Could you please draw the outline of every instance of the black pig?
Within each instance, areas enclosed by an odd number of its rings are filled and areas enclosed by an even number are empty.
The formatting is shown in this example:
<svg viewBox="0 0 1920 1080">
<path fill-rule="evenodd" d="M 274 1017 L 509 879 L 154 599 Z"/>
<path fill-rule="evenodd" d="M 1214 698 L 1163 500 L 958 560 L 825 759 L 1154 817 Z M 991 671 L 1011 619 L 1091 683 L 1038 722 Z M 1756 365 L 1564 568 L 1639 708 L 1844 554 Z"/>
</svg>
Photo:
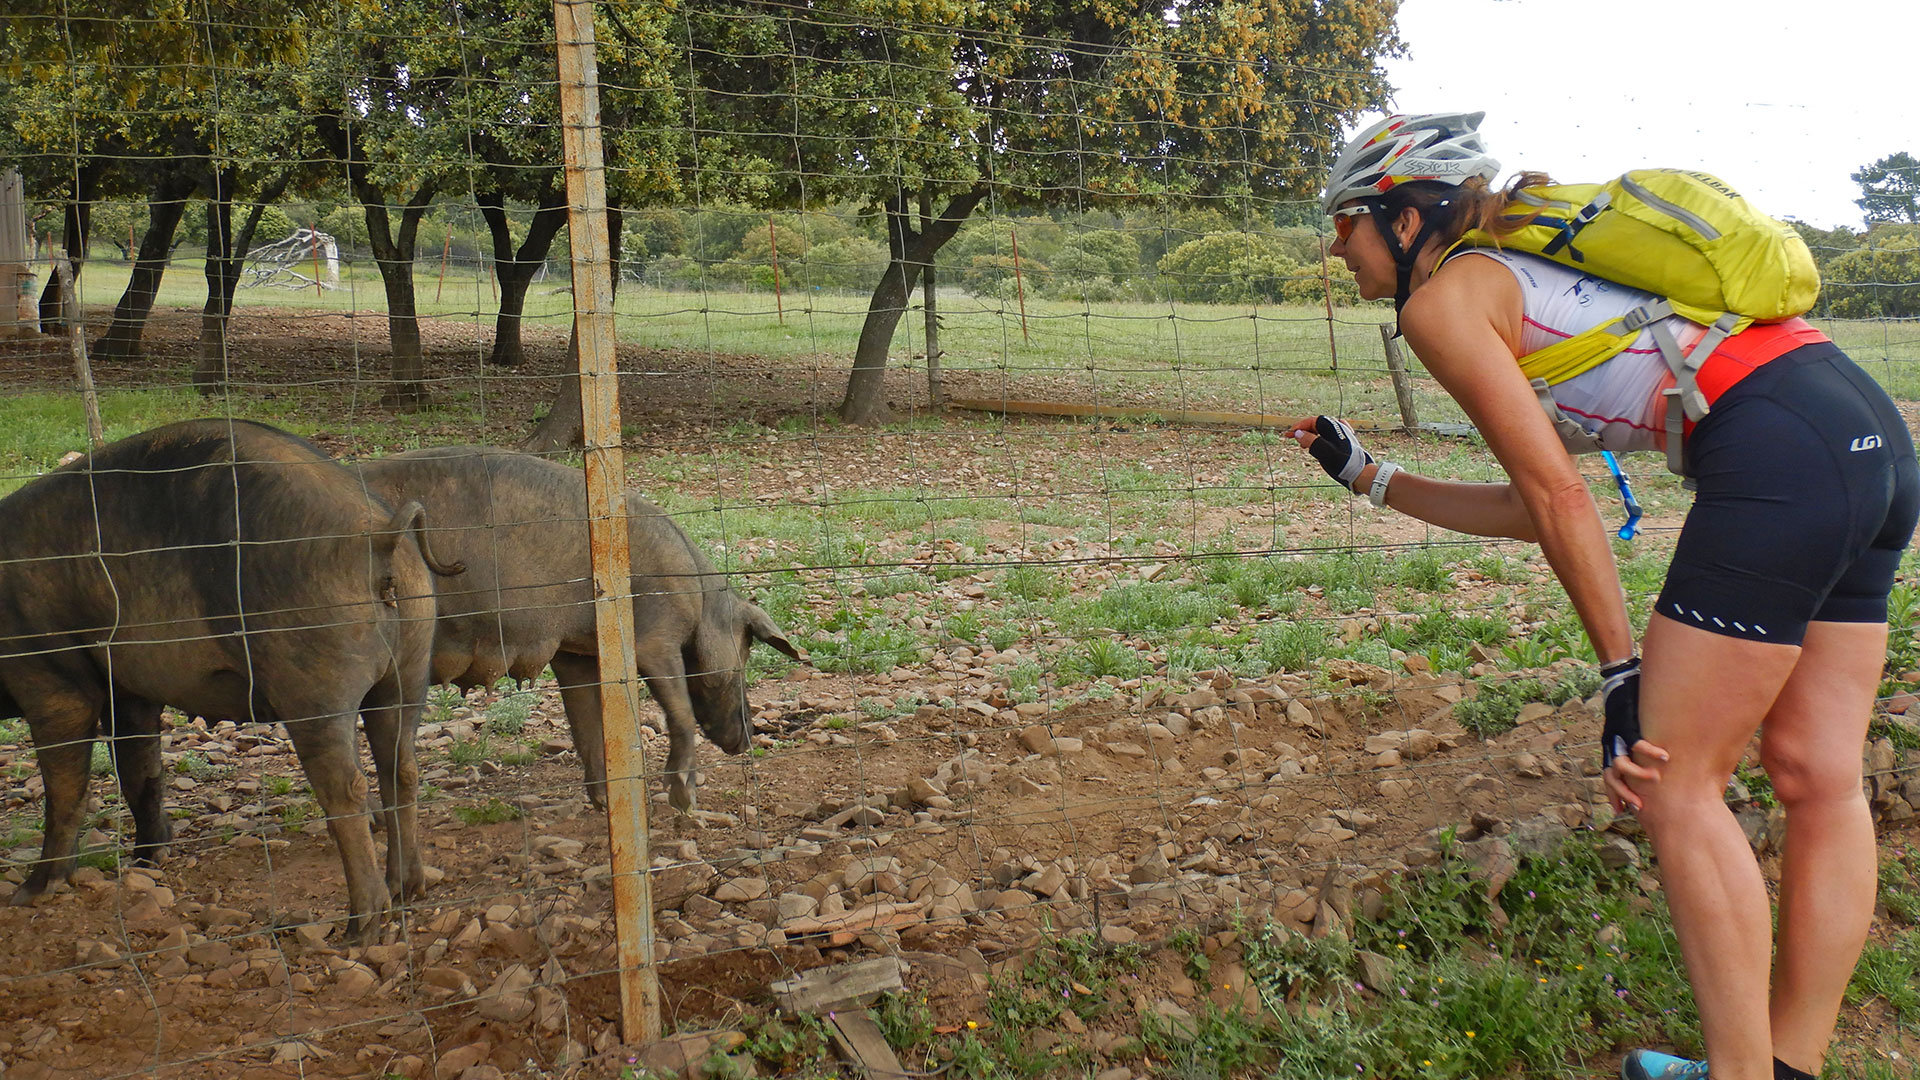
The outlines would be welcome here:
<svg viewBox="0 0 1920 1080">
<path fill-rule="evenodd" d="M 379 923 L 394 896 L 415 896 L 425 886 L 417 839 L 413 730 L 427 689 L 434 613 L 432 573 L 458 573 L 430 555 L 420 504 L 387 505 L 367 495 L 357 478 L 318 448 L 285 432 L 249 421 L 201 420 L 171 424 L 119 441 L 29 483 L 0 501 L 0 713 L 23 716 L 30 726 L 46 788 L 46 829 L 41 860 L 11 900 L 23 905 L 74 868 L 93 739 L 107 735 L 136 827 L 136 856 L 154 857 L 171 837 L 161 795 L 158 736 L 162 705 L 205 716 L 285 724 L 341 855 L 349 894 L 349 936 L 365 938 Z M 388 839 L 385 881 L 377 871 L 355 738 L 355 714 L 363 714 L 376 765 Z"/>
<path fill-rule="evenodd" d="M 604 805 L 605 767 L 585 481 L 582 471 L 528 455 L 488 447 L 464 446 L 412 451 L 355 465 L 371 492 L 386 500 L 416 500 L 429 510 L 433 548 L 468 567 L 464 577 L 440 586 L 431 680 L 461 687 L 490 686 L 504 674 L 525 681 L 553 666 L 593 804 Z M 752 643 L 757 639 L 798 660 L 807 659 L 762 609 L 734 595 L 721 575 L 662 509 L 628 492 L 636 668 L 666 716 L 669 738 L 669 796 L 675 808 L 692 810 L 698 780 L 693 768 L 696 728 L 727 753 L 743 752 L 752 734 L 744 676 Z"/>
</svg>

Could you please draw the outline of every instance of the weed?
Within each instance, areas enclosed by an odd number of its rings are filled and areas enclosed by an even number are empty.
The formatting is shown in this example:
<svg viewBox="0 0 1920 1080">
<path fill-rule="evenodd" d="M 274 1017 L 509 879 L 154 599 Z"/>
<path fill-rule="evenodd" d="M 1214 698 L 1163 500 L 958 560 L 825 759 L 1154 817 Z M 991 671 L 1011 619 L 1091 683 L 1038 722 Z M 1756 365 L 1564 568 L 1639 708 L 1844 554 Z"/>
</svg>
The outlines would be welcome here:
<svg viewBox="0 0 1920 1080">
<path fill-rule="evenodd" d="M 924 999 L 916 999 L 905 993 L 883 995 L 875 1005 L 874 1018 L 888 1044 L 897 1050 L 910 1051 L 926 1043 L 934 1037 L 935 1020 Z"/>
<path fill-rule="evenodd" d="M 1317 621 L 1282 622 L 1263 625 L 1256 653 L 1271 671 L 1305 671 L 1311 669 L 1321 657 L 1327 653 L 1330 639 L 1326 625 Z"/>
<path fill-rule="evenodd" d="M 41 834 L 40 829 L 26 822 L 0 821 L 0 852 L 26 846 L 38 840 Z"/>
<path fill-rule="evenodd" d="M 497 798 L 489 798 L 486 802 L 475 806 L 456 806 L 451 808 L 453 814 L 466 825 L 472 826 L 489 825 L 518 820 L 524 817 L 524 813 L 518 808 Z"/>
<path fill-rule="evenodd" d="M 1846 993 L 1847 1000 L 1857 1003 L 1876 997 L 1883 999 L 1891 1009 L 1905 1019 L 1920 1012 L 1920 932 L 1910 931 L 1888 945 L 1869 942 L 1861 955 Z"/>
<path fill-rule="evenodd" d="M 1184 959 L 1186 973 L 1193 980 L 1204 983 L 1212 964 L 1202 946 L 1202 937 L 1197 929 L 1191 926 L 1181 926 L 1168 939 L 1168 947 L 1181 954 Z"/>
<path fill-rule="evenodd" d="M 1115 638 L 1097 638 L 1084 643 L 1080 654 L 1068 657 L 1062 667 L 1069 671 L 1081 674 L 1090 679 L 1099 679 L 1110 676 L 1126 679 L 1136 678 L 1151 666 L 1137 651 L 1123 641 Z"/>
<path fill-rule="evenodd" d="M 999 587 L 1006 595 L 1023 600 L 1036 601 L 1054 598 L 1066 592 L 1066 583 L 1059 573 L 1049 567 L 1031 564 L 1021 564 L 1008 569 L 1000 576 Z"/>
<path fill-rule="evenodd" d="M 426 723 L 441 723 L 450 719 L 454 709 L 464 703 L 465 697 L 463 692 L 448 686 L 434 686 L 429 689 L 426 709 L 422 721 Z"/>
<path fill-rule="evenodd" d="M 874 597 L 891 597 L 920 592 L 926 588 L 927 582 L 925 578 L 917 574 L 900 573 L 869 578 L 863 584 L 868 595 Z"/>
<path fill-rule="evenodd" d="M 1870 722 L 1869 735 L 1871 739 L 1887 738 L 1898 750 L 1908 751 L 1920 749 L 1920 725 L 1908 717 L 1877 713 Z M 1912 687 L 1902 683 L 1902 690 L 1911 691 Z"/>
<path fill-rule="evenodd" d="M 1909 926 L 1920 924 L 1920 850 L 1909 847 L 1898 853 L 1883 853 L 1879 871 L 1879 898 L 1891 918 Z"/>
<path fill-rule="evenodd" d="M 211 764 L 205 756 L 198 752 L 190 751 L 183 754 L 173 762 L 172 769 L 176 774 L 186 776 L 201 782 L 207 781 L 222 771 Z"/>
<path fill-rule="evenodd" d="M 1888 678 L 1882 687 L 1882 697 L 1909 688 L 1896 677 L 1920 668 L 1920 587 L 1908 581 L 1898 581 L 1893 587 L 1888 600 L 1888 623 L 1889 631 L 1884 669 Z"/>
<path fill-rule="evenodd" d="M 271 797 L 285 797 L 292 792 L 294 785 L 292 778 L 278 775 L 271 775 L 264 778 L 263 785 L 263 792 Z"/>
<path fill-rule="evenodd" d="M 851 624 L 827 637 L 817 638 L 808 643 L 814 665 L 822 671 L 874 674 L 917 663 L 921 644 L 912 631 L 876 615 L 864 621 Z"/>
<path fill-rule="evenodd" d="M 1477 681 L 1478 692 L 1456 703 L 1453 712 L 1454 718 L 1464 728 L 1483 739 L 1495 736 L 1511 729 L 1515 724 L 1518 712 L 1527 704 L 1546 700 L 1546 686 L 1539 679 L 1486 678 Z"/>
<path fill-rule="evenodd" d="M 113 775 L 113 761 L 110 748 L 105 739 L 92 743 L 89 770 L 91 775 L 97 777 L 104 777 Z"/>
<path fill-rule="evenodd" d="M 945 632 L 953 639 L 971 644 L 979 641 L 983 627 L 982 618 L 977 611 L 970 610 L 955 613 L 946 619 L 944 625 Z"/>
<path fill-rule="evenodd" d="M 491 758 L 493 751 L 492 741 L 484 731 L 470 739 L 458 739 L 449 744 L 446 751 L 448 759 L 455 764 L 464 765 L 476 765 Z"/>
<path fill-rule="evenodd" d="M 1454 717 L 1461 725 L 1482 738 L 1489 738 L 1512 728 L 1519 712 L 1525 705 L 1535 702 L 1558 706 L 1576 698 L 1585 698 L 1598 689 L 1599 679 L 1597 672 L 1589 668 L 1578 668 L 1556 679 L 1544 680 L 1533 678 L 1491 677 L 1476 680 L 1477 693 L 1454 706 Z"/>
<path fill-rule="evenodd" d="M 517 736 L 522 732 L 531 714 L 536 695 L 530 691 L 520 690 L 516 686 L 486 708 L 485 730 L 490 734 L 508 737 Z"/>
<path fill-rule="evenodd" d="M 749 1021 L 746 1026 L 747 1039 L 742 1049 L 770 1067 L 775 1075 L 792 1075 L 824 1061 L 827 1056 L 829 1043 L 824 1021 L 812 1014 L 803 1013 L 791 1016 L 774 1015 Z"/>
<path fill-rule="evenodd" d="M 1442 558 L 1440 552 L 1432 548 L 1422 548 L 1395 560 L 1392 565 L 1393 578 L 1398 585 L 1424 593 L 1448 592 L 1453 586 L 1452 570 Z"/>
<path fill-rule="evenodd" d="M 315 801 L 307 799 L 299 799 L 282 806 L 279 813 L 283 831 L 296 831 L 307 822 L 324 818 L 324 811 Z"/>
<path fill-rule="evenodd" d="M 78 856 L 77 862 L 78 866 L 94 868 L 108 874 L 117 873 L 120 867 L 118 850 L 111 847 L 103 847 L 84 852 Z"/>
<path fill-rule="evenodd" d="M 1016 693 L 1036 691 L 1041 683 L 1042 671 L 1038 663 L 1032 660 L 1024 660 L 1009 670 L 1007 674 L 1009 690 Z"/>
<path fill-rule="evenodd" d="M 1733 779 L 1745 788 L 1751 798 L 1761 807 L 1770 809 L 1778 805 L 1770 777 L 1763 769 L 1753 767 L 1741 761 L 1735 768 Z"/>
</svg>

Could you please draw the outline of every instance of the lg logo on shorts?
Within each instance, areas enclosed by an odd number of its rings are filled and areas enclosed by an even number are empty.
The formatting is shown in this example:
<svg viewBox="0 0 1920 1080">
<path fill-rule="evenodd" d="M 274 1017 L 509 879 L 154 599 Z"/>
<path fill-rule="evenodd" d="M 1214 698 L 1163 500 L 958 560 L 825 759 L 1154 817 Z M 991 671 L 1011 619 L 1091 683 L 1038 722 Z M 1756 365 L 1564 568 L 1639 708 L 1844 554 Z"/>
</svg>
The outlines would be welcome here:
<svg viewBox="0 0 1920 1080">
<path fill-rule="evenodd" d="M 1854 438 L 1850 444 L 1850 452 L 1861 452 L 1881 447 L 1884 443 L 1879 435 L 1867 435 Z"/>
</svg>

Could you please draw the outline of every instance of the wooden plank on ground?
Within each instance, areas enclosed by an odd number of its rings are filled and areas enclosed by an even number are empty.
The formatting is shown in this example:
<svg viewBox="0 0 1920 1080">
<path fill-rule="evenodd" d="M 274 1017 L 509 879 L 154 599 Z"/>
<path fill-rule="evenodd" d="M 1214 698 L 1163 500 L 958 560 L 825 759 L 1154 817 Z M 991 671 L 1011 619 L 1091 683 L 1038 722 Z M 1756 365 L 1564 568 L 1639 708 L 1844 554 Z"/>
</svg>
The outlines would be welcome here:
<svg viewBox="0 0 1920 1080">
<path fill-rule="evenodd" d="M 897 957 L 883 956 L 857 962 L 807 971 L 791 979 L 774 981 L 770 988 L 778 1004 L 790 1012 L 824 1013 L 840 1008 L 855 1008 L 866 1004 L 882 993 L 898 991 L 903 988 L 903 964 Z"/>
<path fill-rule="evenodd" d="M 1224 426 L 1263 429 L 1286 429 L 1300 418 L 1273 414 L 1199 410 L 1169 410 L 1141 407 L 1098 405 L 1080 403 L 987 399 L 951 399 L 946 403 L 949 408 L 990 413 L 1109 419 L 1154 419 L 1173 424 L 1208 426 Z M 1472 434 L 1472 426 L 1463 424 L 1423 423 L 1417 425 L 1418 430 L 1447 435 Z M 1352 424 L 1359 431 L 1400 431 L 1401 425 L 1359 422 Z"/>
<path fill-rule="evenodd" d="M 875 1080 L 902 1080 L 906 1073 L 871 1014 L 862 1009 L 834 1013 L 830 1018 L 829 1027 L 835 1043 L 843 1058 L 852 1066 L 860 1069 Z"/>
</svg>

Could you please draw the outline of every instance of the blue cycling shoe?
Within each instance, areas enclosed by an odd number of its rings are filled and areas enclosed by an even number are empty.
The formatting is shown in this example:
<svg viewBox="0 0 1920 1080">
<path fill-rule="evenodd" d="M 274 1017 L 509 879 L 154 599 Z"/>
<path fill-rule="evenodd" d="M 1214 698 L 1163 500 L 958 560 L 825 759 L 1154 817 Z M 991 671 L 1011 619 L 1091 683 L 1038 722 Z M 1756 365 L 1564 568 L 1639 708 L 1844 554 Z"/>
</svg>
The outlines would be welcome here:
<svg viewBox="0 0 1920 1080">
<path fill-rule="evenodd" d="M 1707 1062 L 1686 1059 L 1650 1050 L 1635 1050 L 1628 1053 L 1623 1060 L 1621 1071 L 1622 1080 L 1708 1080 L 1709 1076 Z"/>
</svg>

